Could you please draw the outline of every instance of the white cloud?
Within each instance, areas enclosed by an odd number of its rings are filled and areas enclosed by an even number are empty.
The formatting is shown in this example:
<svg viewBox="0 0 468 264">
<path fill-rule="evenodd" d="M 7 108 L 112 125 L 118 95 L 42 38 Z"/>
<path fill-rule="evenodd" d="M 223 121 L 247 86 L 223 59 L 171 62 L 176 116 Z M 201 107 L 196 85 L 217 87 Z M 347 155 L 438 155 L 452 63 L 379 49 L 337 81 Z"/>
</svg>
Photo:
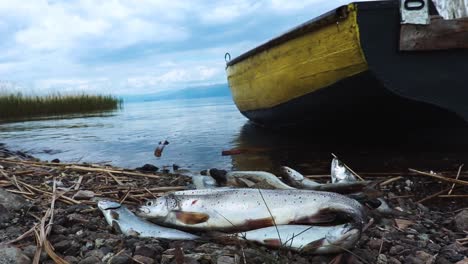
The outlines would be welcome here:
<svg viewBox="0 0 468 264">
<path fill-rule="evenodd" d="M 280 30 L 297 24 L 299 15 L 311 18 L 314 8 L 328 1 L 322 0 L 291 1 L 269 0 L 231 0 L 221 1 L 199 0 L 190 1 L 172 0 L 74 0 L 0 0 L 0 49 L 0 80 L 10 80 L 19 89 L 34 89 L 40 91 L 80 91 L 110 93 L 146 93 L 151 86 L 151 91 L 183 88 L 188 86 L 226 82 L 224 53 L 229 52 L 235 57 L 276 34 Z M 257 36 L 259 31 L 269 32 L 265 40 Z M 273 27 L 269 24 L 272 20 L 281 27 Z M 333 4 L 337 6 L 345 2 L 341 0 Z"/>
</svg>

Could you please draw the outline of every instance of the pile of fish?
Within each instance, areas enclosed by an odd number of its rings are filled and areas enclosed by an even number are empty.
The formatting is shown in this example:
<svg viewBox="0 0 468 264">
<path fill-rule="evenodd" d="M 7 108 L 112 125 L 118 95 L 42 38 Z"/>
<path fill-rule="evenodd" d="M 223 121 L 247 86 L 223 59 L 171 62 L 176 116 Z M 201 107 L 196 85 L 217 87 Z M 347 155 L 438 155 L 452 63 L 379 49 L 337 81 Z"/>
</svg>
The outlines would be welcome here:
<svg viewBox="0 0 468 264">
<path fill-rule="evenodd" d="M 353 173 L 337 159 L 332 160 L 331 183 L 321 184 L 310 180 L 291 168 L 281 167 L 282 175 L 288 185 L 273 174 L 266 172 L 250 171 L 224 172 L 217 170 L 208 170 L 205 175 L 184 174 L 191 175 L 193 185 L 197 189 L 174 192 L 147 202 L 138 208 L 136 215 L 123 205 L 109 201 L 99 201 L 98 206 L 103 213 L 109 225 L 123 234 L 144 237 L 151 237 L 178 240 L 193 240 L 209 234 L 215 234 L 220 237 L 244 239 L 272 247 L 283 247 L 298 251 L 317 254 L 335 253 L 352 248 L 359 239 L 367 219 L 363 205 L 354 198 L 360 196 L 355 194 L 363 193 L 371 184 L 365 181 L 358 181 Z"/>
</svg>

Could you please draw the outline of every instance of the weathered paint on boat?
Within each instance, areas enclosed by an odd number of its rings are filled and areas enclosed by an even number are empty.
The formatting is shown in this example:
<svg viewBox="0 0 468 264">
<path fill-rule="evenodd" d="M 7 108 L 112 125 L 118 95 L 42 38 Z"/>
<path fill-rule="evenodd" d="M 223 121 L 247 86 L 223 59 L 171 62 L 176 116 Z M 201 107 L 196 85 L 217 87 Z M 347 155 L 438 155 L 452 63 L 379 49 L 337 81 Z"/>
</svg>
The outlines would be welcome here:
<svg viewBox="0 0 468 264">
<path fill-rule="evenodd" d="M 372 124 L 383 123 L 412 125 L 417 126 L 441 121 L 461 124 L 468 120 L 468 89 L 466 89 L 466 62 L 468 58 L 468 49 L 456 49 L 422 52 L 399 52 L 400 18 L 398 1 L 373 1 L 353 3 L 336 9 L 306 23 L 243 54 L 227 63 L 227 74 L 234 101 L 241 112 L 255 123 L 266 125 L 279 126 L 293 124 L 312 124 L 318 127 Z"/>
<path fill-rule="evenodd" d="M 360 45 L 355 6 L 351 4 L 347 8 L 349 12 L 346 18 L 339 19 L 337 23 L 331 23 L 313 30 L 301 36 L 289 40 L 243 60 L 236 64 L 234 59 L 227 69 L 228 78 L 232 91 L 234 101 L 241 111 L 247 111 L 272 107 L 332 84 L 338 80 L 358 74 L 367 70 L 367 64 L 363 55 Z"/>
</svg>

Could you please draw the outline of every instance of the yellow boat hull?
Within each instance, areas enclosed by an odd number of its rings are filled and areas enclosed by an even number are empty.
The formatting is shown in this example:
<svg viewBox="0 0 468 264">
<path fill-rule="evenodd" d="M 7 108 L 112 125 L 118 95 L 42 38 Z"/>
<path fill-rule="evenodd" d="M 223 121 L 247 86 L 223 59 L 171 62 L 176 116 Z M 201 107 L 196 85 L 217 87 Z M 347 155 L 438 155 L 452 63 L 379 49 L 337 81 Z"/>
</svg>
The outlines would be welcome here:
<svg viewBox="0 0 468 264">
<path fill-rule="evenodd" d="M 308 33 L 271 48 L 239 62 L 227 68 L 227 75 L 234 101 L 240 111 L 246 111 L 269 108 L 318 90 L 338 81 L 365 71 L 368 67 L 360 46 L 359 35 L 359 30 L 356 20 L 356 10 L 353 4 L 347 7 L 348 16 L 335 24 L 330 24 Z"/>
<path fill-rule="evenodd" d="M 234 101 L 240 112 L 256 123 L 271 126 L 281 126 L 293 124 L 311 124 L 316 127 L 327 127 L 335 124 L 358 126 L 376 122 L 419 126 L 426 123 L 451 120 L 465 122 L 468 118 L 468 96 L 466 66 L 468 59 L 468 49 L 455 49 L 442 51 L 408 52 L 399 51 L 400 18 L 398 1 L 374 1 L 372 2 L 359 2 L 340 7 L 315 19 L 307 22 L 235 58 L 227 63 L 227 77 Z M 451 89 L 442 89 L 447 86 Z"/>
</svg>

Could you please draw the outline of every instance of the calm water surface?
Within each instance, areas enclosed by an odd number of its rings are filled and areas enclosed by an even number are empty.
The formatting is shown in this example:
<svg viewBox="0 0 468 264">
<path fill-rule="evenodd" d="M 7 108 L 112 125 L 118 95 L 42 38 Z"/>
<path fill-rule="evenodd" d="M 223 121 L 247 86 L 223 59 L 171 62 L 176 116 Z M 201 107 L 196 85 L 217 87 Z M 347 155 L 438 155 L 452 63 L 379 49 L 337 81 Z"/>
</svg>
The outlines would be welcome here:
<svg viewBox="0 0 468 264">
<path fill-rule="evenodd" d="M 328 171 L 331 152 L 337 154 L 355 169 L 362 171 L 380 171 L 391 170 L 404 171 L 409 167 L 432 169 L 454 169 L 461 163 L 468 163 L 468 130 L 450 129 L 437 127 L 433 130 L 407 131 L 403 128 L 399 129 L 403 137 L 395 137 L 393 133 L 376 136 L 369 140 L 369 135 L 361 136 L 351 133 L 355 128 L 345 127 L 332 135 L 312 129 L 289 129 L 278 131 L 256 127 L 240 114 L 230 98 L 209 98 L 202 99 L 144 102 L 125 104 L 123 110 L 105 115 L 59 119 L 13 122 L 0 124 L 0 141 L 12 149 L 27 151 L 36 157 L 46 160 L 58 158 L 64 162 L 108 162 L 121 167 L 133 168 L 148 163 L 161 167 L 176 164 L 188 169 L 199 170 L 213 167 L 227 169 L 260 169 L 274 171 L 281 165 L 289 165 L 305 173 L 323 173 Z M 159 141 L 168 140 L 170 144 L 165 148 L 161 158 L 156 158 L 153 153 Z M 243 154 L 232 156 L 221 156 L 221 150 L 239 148 L 243 150 Z"/>
</svg>

